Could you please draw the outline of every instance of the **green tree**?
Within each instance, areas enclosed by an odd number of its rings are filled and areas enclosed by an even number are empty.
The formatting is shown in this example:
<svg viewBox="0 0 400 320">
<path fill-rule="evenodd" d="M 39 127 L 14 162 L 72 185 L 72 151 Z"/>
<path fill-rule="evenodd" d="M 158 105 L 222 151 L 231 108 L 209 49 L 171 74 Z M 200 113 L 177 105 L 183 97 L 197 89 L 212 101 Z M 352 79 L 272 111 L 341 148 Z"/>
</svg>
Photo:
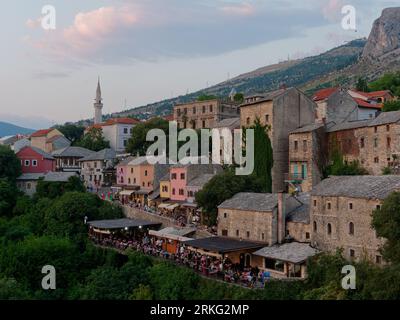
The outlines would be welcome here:
<svg viewBox="0 0 400 320">
<path fill-rule="evenodd" d="M 217 207 L 226 200 L 232 197 L 237 193 L 242 192 L 261 192 L 263 189 L 260 180 L 256 179 L 252 176 L 248 176 L 236 175 L 234 168 L 228 168 L 223 172 L 215 176 L 195 195 L 196 201 L 203 210 L 203 215 L 206 219 L 209 226 L 215 225 L 217 216 Z"/>
<path fill-rule="evenodd" d="M 106 148 L 109 148 L 110 146 L 109 142 L 105 140 L 101 128 L 95 128 L 93 127 L 78 141 L 74 145 L 78 146 L 94 151 L 99 151 Z"/>
<path fill-rule="evenodd" d="M 395 100 L 397 101 L 389 101 L 385 102 L 383 107 L 382 110 L 384 112 L 396 111 L 400 110 L 400 100 Z"/>
<path fill-rule="evenodd" d="M 368 175 L 368 171 L 360 165 L 359 161 L 356 160 L 349 163 L 344 161 L 343 156 L 338 147 L 335 147 L 332 152 L 331 157 L 330 165 L 324 168 L 323 172 L 325 177 L 327 177 L 331 175 L 336 176 L 341 176 L 346 175 L 344 176 L 359 175 Z"/>
<path fill-rule="evenodd" d="M 14 152 L 8 146 L 0 145 L 0 179 L 2 178 L 6 178 L 11 180 L 15 180 L 18 176 L 20 176 L 22 172 L 21 169 L 21 163 L 20 161 Z"/>
<path fill-rule="evenodd" d="M 0 277 L 0 300 L 26 300 L 30 298 L 31 298 L 28 291 L 19 283 L 15 280 L 16 279 L 10 278 Z"/>
<path fill-rule="evenodd" d="M 205 94 L 207 93 L 203 93 L 198 96 L 197 101 L 204 101 L 217 99 L 217 96 L 213 95 Z"/>
<path fill-rule="evenodd" d="M 154 129 L 161 129 L 166 134 L 167 138 L 167 142 L 168 144 L 169 126 L 169 122 L 161 118 L 153 118 L 143 123 L 138 124 L 134 127 L 132 133 L 132 137 L 128 141 L 126 151 L 134 155 L 138 155 L 142 156 L 146 155 L 146 152 L 149 146 L 155 142 L 146 141 L 146 136 L 149 130 Z"/>
<path fill-rule="evenodd" d="M 72 191 L 81 192 L 85 192 L 86 190 L 82 181 L 78 176 L 71 176 L 67 182 L 58 182 L 39 180 L 37 186 L 36 191 L 35 198 L 42 198 L 46 197 L 52 199 L 56 198 L 60 196 L 66 192 L 74 192 Z"/>
<path fill-rule="evenodd" d="M 16 186 L 15 182 L 12 182 L 5 178 L 0 178 L 0 216 L 4 215 L 9 216 L 11 216 L 18 197 L 20 193 Z"/>
<path fill-rule="evenodd" d="M 263 187 L 262 192 L 272 193 L 272 178 L 273 156 L 272 148 L 270 139 L 268 135 L 269 126 L 265 125 L 262 125 L 260 119 L 257 118 L 254 123 L 249 129 L 254 129 L 254 171 L 253 178 L 258 179 Z"/>
<path fill-rule="evenodd" d="M 369 89 L 367 80 L 364 78 L 358 78 L 357 84 L 356 85 L 356 89 L 359 91 L 363 92 L 367 92 L 371 91 Z"/>
<path fill-rule="evenodd" d="M 243 103 L 244 101 L 244 94 L 242 93 L 237 93 L 233 96 L 235 97 L 233 98 L 235 102 L 239 103 Z"/>
<path fill-rule="evenodd" d="M 380 209 L 374 210 L 372 216 L 372 225 L 376 231 L 378 237 L 382 237 L 387 239 L 383 247 L 382 253 L 385 260 L 390 261 L 394 263 L 400 263 L 400 192 L 394 192 L 387 197 L 384 201 Z"/>
<path fill-rule="evenodd" d="M 73 145 L 83 137 L 84 132 L 85 128 L 83 126 L 72 124 L 67 124 L 69 123 L 62 125 L 57 127 L 57 128 L 67 139 L 71 141 Z"/>
<path fill-rule="evenodd" d="M 393 73 L 388 73 L 383 76 L 377 80 L 373 82 L 372 81 L 369 85 L 370 90 L 374 91 L 385 90 L 389 90 L 396 96 L 400 96 L 400 72 L 397 72 Z"/>
</svg>

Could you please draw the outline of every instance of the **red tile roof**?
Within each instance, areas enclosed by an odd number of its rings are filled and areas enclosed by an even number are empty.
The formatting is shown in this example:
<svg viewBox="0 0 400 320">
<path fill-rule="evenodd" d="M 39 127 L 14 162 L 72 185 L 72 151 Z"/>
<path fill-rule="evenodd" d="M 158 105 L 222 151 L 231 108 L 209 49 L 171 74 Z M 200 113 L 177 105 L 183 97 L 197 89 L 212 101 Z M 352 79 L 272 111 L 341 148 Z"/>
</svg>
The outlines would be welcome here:
<svg viewBox="0 0 400 320">
<path fill-rule="evenodd" d="M 318 101 L 326 99 L 330 96 L 339 89 L 337 88 L 326 88 L 318 91 L 314 94 L 313 99 L 314 101 Z"/>
<path fill-rule="evenodd" d="M 357 106 L 368 108 L 380 109 L 384 106 L 381 104 L 373 104 L 368 102 L 364 100 L 359 98 L 354 98 L 353 96 L 353 98 L 356 102 L 359 105 Z"/>
<path fill-rule="evenodd" d="M 172 114 L 164 116 L 164 119 L 167 121 L 173 121 L 174 120 L 174 116 L 175 115 Z"/>
<path fill-rule="evenodd" d="M 45 136 L 54 129 L 42 129 L 40 130 L 39 130 L 31 134 L 31 137 L 38 137 Z"/>
</svg>

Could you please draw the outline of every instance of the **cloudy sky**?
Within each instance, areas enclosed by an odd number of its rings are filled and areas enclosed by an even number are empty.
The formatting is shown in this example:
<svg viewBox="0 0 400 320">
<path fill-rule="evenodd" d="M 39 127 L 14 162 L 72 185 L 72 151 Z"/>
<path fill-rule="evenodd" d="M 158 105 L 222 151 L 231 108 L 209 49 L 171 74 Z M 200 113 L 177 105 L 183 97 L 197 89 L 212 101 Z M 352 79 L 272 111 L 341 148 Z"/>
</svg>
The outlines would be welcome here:
<svg viewBox="0 0 400 320">
<path fill-rule="evenodd" d="M 379 16 L 383 8 L 398 5 L 398 1 L 375 0 L 193 0 L 32 0 L 3 0 L 0 16 L 3 26 L 0 30 L 1 47 L 0 54 L 1 70 L 0 74 L 1 94 L 0 120 L 34 128 L 46 127 L 53 124 L 93 117 L 92 108 L 97 79 L 100 75 L 106 113 L 120 111 L 127 105 L 134 107 L 198 90 L 259 67 L 285 60 L 289 57 L 293 59 L 317 54 L 350 40 L 368 36 L 373 21 Z M 343 16 L 341 12 L 343 5 L 352 5 L 356 8 L 357 30 L 344 30 L 340 24 Z M 51 4 L 56 10 L 56 30 L 44 30 L 41 24 L 43 6 Z"/>
</svg>

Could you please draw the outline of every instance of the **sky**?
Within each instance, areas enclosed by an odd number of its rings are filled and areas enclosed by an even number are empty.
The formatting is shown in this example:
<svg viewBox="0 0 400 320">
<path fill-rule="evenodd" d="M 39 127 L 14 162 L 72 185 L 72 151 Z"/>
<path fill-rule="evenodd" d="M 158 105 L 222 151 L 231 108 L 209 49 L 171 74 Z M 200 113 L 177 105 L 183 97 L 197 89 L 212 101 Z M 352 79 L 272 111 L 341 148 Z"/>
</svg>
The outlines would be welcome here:
<svg viewBox="0 0 400 320">
<path fill-rule="evenodd" d="M 0 30 L 0 84 L 1 91 L 0 120 L 36 129 L 45 128 L 54 124 L 93 118 L 93 105 L 98 77 L 100 77 L 104 102 L 103 113 L 116 112 L 202 89 L 254 69 L 288 59 L 295 59 L 318 54 L 351 40 L 368 36 L 374 20 L 379 17 L 383 8 L 399 5 L 399 1 L 376 0 L 159 0 L 3 0 L 0 18 L 2 22 Z M 356 15 L 356 30 L 345 30 L 342 26 L 342 8 L 346 5 L 353 5 Z M 47 13 L 41 11 L 45 5 L 51 5 L 55 10 L 54 20 L 49 20 Z M 54 30 L 42 27 L 50 21 L 55 21 Z"/>
</svg>

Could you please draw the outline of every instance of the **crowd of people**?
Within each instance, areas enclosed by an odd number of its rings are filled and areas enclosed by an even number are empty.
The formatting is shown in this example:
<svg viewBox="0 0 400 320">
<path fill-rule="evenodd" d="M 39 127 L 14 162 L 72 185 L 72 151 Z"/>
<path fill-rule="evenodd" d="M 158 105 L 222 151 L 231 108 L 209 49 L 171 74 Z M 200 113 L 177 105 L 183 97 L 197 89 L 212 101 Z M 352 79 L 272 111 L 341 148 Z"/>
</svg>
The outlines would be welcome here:
<svg viewBox="0 0 400 320">
<path fill-rule="evenodd" d="M 208 256 L 195 251 L 189 250 L 183 243 L 176 247 L 176 252 L 172 253 L 165 250 L 164 242 L 169 240 L 158 239 L 154 237 L 145 236 L 140 239 L 125 238 L 121 236 L 114 236 L 99 238 L 95 235 L 91 235 L 92 241 L 98 245 L 110 247 L 123 251 L 127 249 L 132 249 L 143 253 L 144 254 L 165 259 L 190 268 L 204 276 L 216 278 L 220 280 L 245 286 L 252 288 L 262 288 L 270 277 L 270 273 L 248 266 L 244 267 L 237 263 L 232 263 L 229 258 L 222 259 L 212 256 Z"/>
</svg>

